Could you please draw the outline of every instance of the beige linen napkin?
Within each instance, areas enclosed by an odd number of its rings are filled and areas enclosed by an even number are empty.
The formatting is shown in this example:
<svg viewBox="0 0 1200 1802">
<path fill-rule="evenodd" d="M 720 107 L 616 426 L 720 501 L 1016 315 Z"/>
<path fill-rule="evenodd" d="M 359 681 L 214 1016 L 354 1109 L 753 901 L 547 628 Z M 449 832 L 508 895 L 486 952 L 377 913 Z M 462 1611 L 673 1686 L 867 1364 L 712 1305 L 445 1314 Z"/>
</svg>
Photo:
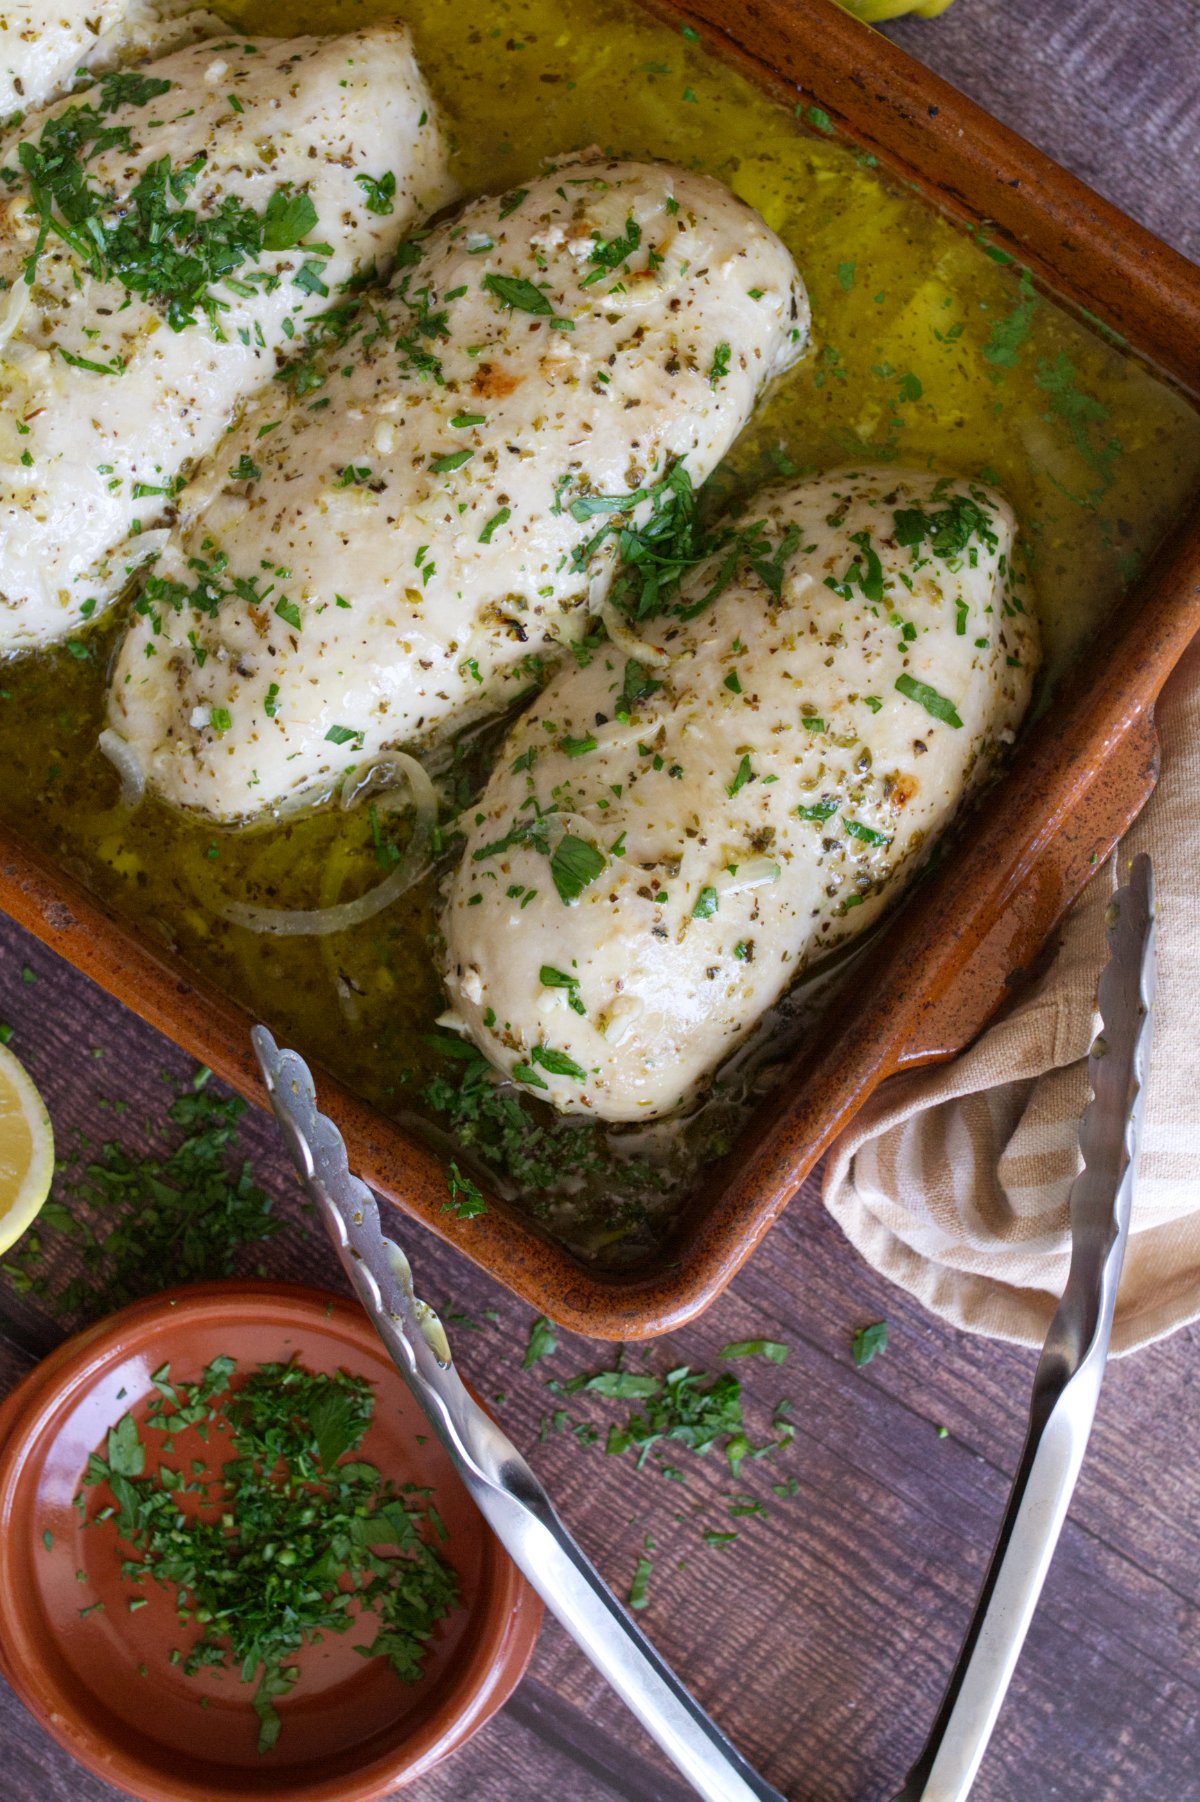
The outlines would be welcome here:
<svg viewBox="0 0 1200 1802">
<path fill-rule="evenodd" d="M 1200 1316 L 1200 646 L 1197 639 L 1173 675 L 1158 709 L 1163 771 L 1154 796 L 1108 865 L 1095 877 L 1064 923 L 1059 951 L 1047 974 L 1020 1004 L 951 1063 L 898 1076 L 880 1088 L 831 1150 L 824 1183 L 824 1202 L 856 1248 L 882 1273 L 959 1327 L 1019 1343 L 1040 1344 L 1065 1280 L 1069 1256 L 1067 1196 L 1080 1164 L 1077 1131 L 1088 1096 L 1085 1059 L 1097 1025 L 1094 988 L 1105 959 L 1104 912 L 1112 888 L 1137 851 L 1153 858 L 1158 904 L 1158 990 L 1137 1192 L 1113 1338 L 1117 1355 L 1144 1346 Z"/>
</svg>

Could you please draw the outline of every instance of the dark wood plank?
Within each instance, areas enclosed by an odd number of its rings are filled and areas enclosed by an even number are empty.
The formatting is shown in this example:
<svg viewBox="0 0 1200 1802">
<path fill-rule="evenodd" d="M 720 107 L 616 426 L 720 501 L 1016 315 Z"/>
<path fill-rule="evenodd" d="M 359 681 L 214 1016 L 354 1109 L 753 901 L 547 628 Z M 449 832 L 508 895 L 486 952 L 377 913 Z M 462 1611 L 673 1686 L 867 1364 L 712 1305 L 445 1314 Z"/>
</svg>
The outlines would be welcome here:
<svg viewBox="0 0 1200 1802">
<path fill-rule="evenodd" d="M 1193 0 L 1127 3 L 1104 0 L 961 0 L 938 20 L 902 19 L 887 26 L 887 33 L 912 53 L 1188 256 L 1200 256 L 1200 86 L 1195 73 L 1200 57 L 1200 23 Z"/>
<path fill-rule="evenodd" d="M 454 1335 L 462 1368 L 490 1395 L 611 1583 L 624 1594 L 647 1531 L 658 1542 L 646 1627 L 744 1748 L 790 1796 L 886 1797 L 922 1737 L 970 1607 L 1020 1442 L 1032 1357 L 952 1332 L 895 1293 L 849 1252 L 810 1184 L 726 1298 L 690 1329 L 633 1355 L 661 1370 L 683 1360 L 710 1369 L 727 1341 L 766 1334 L 792 1346 L 782 1370 L 757 1360 L 741 1365 L 752 1437 L 762 1438 L 781 1395 L 795 1401 L 796 1445 L 750 1471 L 744 1487 L 767 1502 L 769 1518 L 744 1520 L 732 1551 L 707 1548 L 702 1529 L 728 1525 L 729 1472 L 717 1458 L 691 1462 L 682 1487 L 557 1434 L 539 1443 L 539 1422 L 558 1400 L 545 1383 L 610 1361 L 610 1350 L 564 1334 L 558 1355 L 527 1373 L 518 1368 L 530 1317 L 523 1307 L 414 1226 L 405 1229 L 423 1288 L 435 1301 L 500 1319 Z M 1177 1798 L 1194 1756 L 1200 1681 L 1196 1608 L 1200 1577 L 1200 1488 L 1190 1467 L 1200 1400 L 1188 1377 L 1191 1334 L 1112 1371 L 1081 1492 L 978 1793 L 997 1802 L 1051 1793 L 1070 1798 Z M 549 1625 L 525 1688 L 483 1736 L 410 1793 L 437 1802 L 468 1794 L 488 1802 L 551 1792 L 573 1802 L 616 1795 L 675 1802 L 678 1786 L 565 1636 Z M 135 1140 L 164 1105 L 163 1071 L 185 1076 L 188 1062 L 47 951 L 0 927 L 0 1012 L 48 1097 L 64 1144 L 76 1129 Z M 279 1275 L 337 1283 L 337 1265 L 306 1229 L 292 1178 L 265 1117 L 247 1116 L 245 1146 L 296 1230 L 246 1260 Z M 36 1734 L 5 1695 L 0 1730 L 19 1748 L 13 1802 L 55 1793 L 20 1774 L 30 1756 L 62 1783 L 67 1761 Z M 12 1378 L 60 1329 L 6 1295 L 0 1371 Z M 852 1367 L 853 1326 L 887 1315 L 892 1346 L 865 1372 Z M 574 1409 L 603 1424 L 613 1407 L 598 1401 Z M 795 1475 L 795 1498 L 774 1496 L 772 1481 Z"/>
</svg>

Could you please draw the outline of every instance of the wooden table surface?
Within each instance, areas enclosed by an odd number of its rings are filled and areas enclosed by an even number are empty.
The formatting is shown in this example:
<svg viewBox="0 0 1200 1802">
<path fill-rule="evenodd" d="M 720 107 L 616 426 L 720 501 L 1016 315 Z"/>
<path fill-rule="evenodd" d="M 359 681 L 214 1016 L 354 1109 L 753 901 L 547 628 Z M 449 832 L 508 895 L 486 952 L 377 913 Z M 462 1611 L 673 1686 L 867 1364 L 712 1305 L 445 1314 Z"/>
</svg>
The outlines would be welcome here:
<svg viewBox="0 0 1200 1802">
<path fill-rule="evenodd" d="M 700 1322 L 648 1350 L 653 1368 L 712 1367 L 727 1341 L 767 1335 L 791 1346 L 785 1367 L 750 1359 L 740 1365 L 752 1433 L 762 1433 L 781 1395 L 794 1402 L 795 1443 L 775 1460 L 756 1465 L 745 1485 L 770 1511 L 730 1522 L 724 1500 L 731 1486 L 717 1459 L 691 1460 L 684 1487 L 559 1434 L 539 1442 L 538 1423 L 551 1405 L 544 1381 L 612 1362 L 608 1350 L 567 1335 L 552 1362 L 520 1370 L 530 1312 L 415 1227 L 405 1233 L 426 1296 L 499 1321 L 455 1335 L 458 1358 L 547 1482 L 566 1519 L 617 1590 L 624 1595 L 647 1533 L 658 1548 L 644 1624 L 656 1643 L 765 1775 L 795 1802 L 872 1802 L 892 1796 L 931 1719 L 977 1587 L 1020 1444 L 1033 1356 L 957 1333 L 926 1315 L 864 1265 L 825 1215 L 810 1182 L 733 1288 Z M 1087 1466 L 1016 1679 L 975 1792 L 980 1802 L 1184 1802 L 1200 1792 L 1200 1391 L 1195 1328 L 1110 1370 Z M 1194 0 L 962 0 L 942 21 L 892 27 L 905 45 L 1191 255 L 1200 255 L 1200 13 Z M 407 1793 L 417 1802 L 684 1802 L 685 1792 L 556 1625 L 548 1620 L 527 1678 L 505 1710 L 460 1753 Z M 135 1143 L 140 1119 L 163 1113 L 161 1072 L 188 1073 L 182 1054 L 7 922 L 0 920 L 0 1013 L 50 1106 L 61 1144 L 76 1130 Z M 61 1753 L 0 1682 L 0 1794 L 10 1802 L 100 1802 L 117 1794 Z M 61 1336 L 61 1328 L 5 1287 L 0 1292 L 0 1390 L 8 1387 Z M 244 1268 L 340 1286 L 332 1255 L 298 1229 L 245 1256 Z M 242 1137 L 261 1179 L 300 1229 L 294 1186 L 265 1117 L 249 1114 Z M 888 1353 L 856 1371 L 849 1350 L 854 1328 L 884 1316 L 891 1323 Z M 733 1547 L 710 1548 L 703 1530 L 738 1526 Z M 794 1496 L 773 1492 L 794 1476 Z"/>
</svg>

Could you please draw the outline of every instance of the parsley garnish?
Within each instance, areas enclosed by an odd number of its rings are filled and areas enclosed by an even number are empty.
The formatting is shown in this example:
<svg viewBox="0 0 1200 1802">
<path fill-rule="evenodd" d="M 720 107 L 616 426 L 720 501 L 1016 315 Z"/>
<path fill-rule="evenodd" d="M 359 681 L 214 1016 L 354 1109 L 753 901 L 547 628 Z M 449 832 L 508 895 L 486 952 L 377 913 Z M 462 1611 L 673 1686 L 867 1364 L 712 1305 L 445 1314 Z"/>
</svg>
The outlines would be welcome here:
<svg viewBox="0 0 1200 1802">
<path fill-rule="evenodd" d="M 53 1315 L 91 1318 L 160 1289 L 168 1272 L 172 1281 L 185 1282 L 230 1275 L 241 1247 L 274 1236 L 284 1224 L 274 1217 L 272 1198 L 255 1182 L 253 1169 L 239 1147 L 239 1123 L 247 1105 L 239 1098 L 208 1093 L 209 1071 L 200 1070 L 191 1084 L 177 1091 L 165 1117 L 176 1135 L 174 1143 L 141 1151 L 110 1140 L 75 1166 L 67 1155 L 60 1158 L 52 1197 L 41 1211 L 38 1237 L 30 1235 L 6 1257 L 5 1272 L 21 1291 L 34 1294 Z M 43 1266 L 48 1228 L 75 1243 L 83 1271 L 54 1289 Z M 57 1277 L 64 1260 L 55 1256 L 52 1267 Z"/>
<path fill-rule="evenodd" d="M 395 174 L 389 171 L 377 178 L 365 173 L 358 173 L 354 179 L 364 190 L 367 210 L 375 215 L 386 216 L 393 214 L 397 184 Z"/>
<path fill-rule="evenodd" d="M 891 837 L 867 826 L 861 822 L 843 815 L 843 823 L 848 834 L 861 842 L 874 846 L 885 846 L 891 843 Z"/>
<path fill-rule="evenodd" d="M 534 1046 L 531 1055 L 532 1060 L 550 1073 L 568 1077 L 580 1083 L 586 1082 L 587 1073 L 577 1062 L 564 1053 L 553 1048 L 542 1045 Z"/>
<path fill-rule="evenodd" d="M 929 714 L 955 728 L 961 728 L 963 723 L 953 703 L 933 688 L 904 672 L 895 681 L 894 688 L 906 697 L 922 706 Z"/>
<path fill-rule="evenodd" d="M 784 1364 L 789 1354 L 789 1348 L 785 1343 L 759 1338 L 730 1343 L 721 1349 L 720 1356 L 724 1359 L 732 1359 L 757 1356 L 763 1357 L 776 1364 Z"/>
<path fill-rule="evenodd" d="M 544 316 L 552 315 L 553 309 L 547 296 L 532 283 L 525 279 L 491 273 L 483 277 L 482 287 L 507 308 Z"/>
<path fill-rule="evenodd" d="M 732 782 L 727 787 L 726 791 L 730 798 L 735 797 L 746 784 L 753 779 L 749 754 L 743 754 Z"/>
<path fill-rule="evenodd" d="M 539 974 L 539 980 L 543 987 L 565 989 L 568 993 L 568 1005 L 581 1016 L 586 1014 L 586 1008 L 579 995 L 579 978 L 549 965 L 542 965 Z"/>
<path fill-rule="evenodd" d="M 623 234 L 606 242 L 598 232 L 593 232 L 593 246 L 588 258 L 589 263 L 596 266 L 581 284 L 585 288 L 602 280 L 608 274 L 619 268 L 638 247 L 641 241 L 641 228 L 631 214 L 626 221 Z"/>
<path fill-rule="evenodd" d="M 112 124 L 107 116 L 122 107 L 140 108 L 172 88 L 169 81 L 146 77 L 124 80 L 112 75 L 98 85 L 98 103 L 73 104 L 46 122 L 37 138 L 20 142 L 16 155 L 29 183 L 30 207 L 38 221 L 38 235 L 25 264 L 24 279 L 32 286 L 48 238 L 58 236 L 92 277 L 115 281 L 162 309 L 171 328 L 178 331 L 194 323 L 197 309 L 206 313 L 214 327 L 224 306 L 211 290 L 264 251 L 295 248 L 317 221 L 312 199 L 285 186 L 273 193 L 261 215 L 230 194 L 204 217 L 186 202 L 206 167 L 202 152 L 185 165 L 175 165 L 165 156 L 150 162 L 129 192 L 116 194 L 91 184 L 88 164 L 107 151 L 135 152 L 131 124 Z M 121 368 L 80 360 L 80 366 L 115 375 Z"/>
<path fill-rule="evenodd" d="M 471 449 L 467 448 L 443 455 L 431 460 L 429 466 L 431 473 L 440 474 L 450 473 L 460 468 L 473 458 L 475 452 Z"/>
<path fill-rule="evenodd" d="M 884 1352 L 888 1344 L 888 1327 L 886 1321 L 881 1320 L 870 1324 L 856 1330 L 853 1337 L 852 1349 L 855 1365 L 860 1368 L 870 1363 L 874 1357 Z"/>
<path fill-rule="evenodd" d="M 709 383 L 714 387 L 728 374 L 731 356 L 731 347 L 727 342 L 721 342 L 715 349 L 709 372 Z"/>
<path fill-rule="evenodd" d="M 568 905 L 576 901 L 584 889 L 597 879 L 606 867 L 605 854 L 588 841 L 567 833 L 551 855 L 550 868 L 555 887 L 563 903 Z"/>
<path fill-rule="evenodd" d="M 528 195 L 528 189 L 518 188 L 502 197 L 501 206 L 497 218 L 502 221 L 519 208 Z"/>
<path fill-rule="evenodd" d="M 478 1217 L 487 1211 L 487 1205 L 480 1190 L 473 1180 L 463 1175 L 456 1162 L 450 1162 L 447 1169 L 447 1175 L 450 1198 L 442 1211 L 453 1212 L 458 1218 L 466 1220 Z"/>
<path fill-rule="evenodd" d="M 125 1579 L 140 1587 L 150 1580 L 173 1591 L 181 1623 L 203 1625 L 186 1656 L 175 1660 L 189 1676 L 205 1669 L 237 1670 L 244 1683 L 256 1683 L 253 1706 L 260 1722 L 259 1752 L 272 1750 L 282 1723 L 275 1705 L 300 1676 L 295 1657 L 304 1644 L 351 1629 L 367 1614 L 377 1622 L 373 1641 L 355 1649 L 386 1660 L 399 1678 L 413 1683 L 421 1674 L 434 1628 L 459 1602 L 456 1574 L 427 1542 L 428 1528 L 445 1535 L 435 1509 L 356 1456 L 375 1412 L 370 1382 L 347 1373 L 311 1374 L 294 1363 L 262 1364 L 234 1390 L 235 1360 L 222 1356 L 211 1361 L 196 1384 L 172 1382 L 169 1364 L 153 1374 L 157 1391 L 142 1428 L 129 1413 L 109 1432 L 104 1455 L 92 1453 L 77 1504 L 86 1509 L 84 1490 L 93 1488 L 115 1513 L 118 1536 L 137 1553 L 121 1566 Z M 227 1425 L 230 1456 L 217 1470 L 211 1457 L 193 1462 L 189 1474 L 171 1457 L 175 1436 L 195 1432 L 202 1447 L 218 1424 Z M 161 1460 L 148 1476 L 144 1434 L 163 1434 Z M 185 1494 L 198 1497 L 203 1511 L 179 1507 Z"/>
<path fill-rule="evenodd" d="M 526 1349 L 520 1368 L 528 1370 L 542 1359 L 550 1356 L 558 1349 L 558 1339 L 556 1329 L 547 1316 L 538 1316 L 531 1325 Z"/>
</svg>

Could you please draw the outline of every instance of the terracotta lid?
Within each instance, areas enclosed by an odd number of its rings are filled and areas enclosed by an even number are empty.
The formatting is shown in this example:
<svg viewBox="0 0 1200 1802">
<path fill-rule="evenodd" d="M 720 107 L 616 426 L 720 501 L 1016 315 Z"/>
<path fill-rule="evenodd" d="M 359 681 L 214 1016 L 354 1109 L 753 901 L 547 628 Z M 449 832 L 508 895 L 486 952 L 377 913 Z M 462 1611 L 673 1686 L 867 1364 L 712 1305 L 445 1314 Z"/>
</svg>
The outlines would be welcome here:
<svg viewBox="0 0 1200 1802">
<path fill-rule="evenodd" d="M 128 1308 L 67 1342 L 39 1366 L 0 1406 L 0 1663 L 13 1688 L 47 1730 L 90 1770 L 148 1802 L 372 1802 L 428 1770 L 486 1722 L 514 1690 L 533 1652 L 542 1606 L 486 1526 L 357 1303 L 315 1290 L 278 1284 L 236 1282 L 181 1288 Z M 395 1481 L 427 1485 L 449 1535 L 442 1550 L 459 1575 L 462 1605 L 438 1627 L 420 1683 L 405 1685 L 382 1661 L 354 1653 L 354 1629 L 299 1652 L 300 1680 L 279 1705 L 283 1728 L 275 1751 L 259 1755 L 251 1686 L 234 1671 L 188 1677 L 168 1657 L 175 1646 L 186 1652 L 197 1632 L 177 1621 L 173 1593 L 146 1585 L 147 1605 L 131 1613 L 114 1521 L 84 1528 L 73 1502 L 93 1450 L 103 1449 L 108 1429 L 155 1394 L 150 1374 L 169 1361 L 173 1381 L 192 1381 L 219 1354 L 236 1358 L 239 1371 L 293 1357 L 314 1373 L 348 1370 L 375 1384 L 376 1411 L 361 1453 Z"/>
</svg>

